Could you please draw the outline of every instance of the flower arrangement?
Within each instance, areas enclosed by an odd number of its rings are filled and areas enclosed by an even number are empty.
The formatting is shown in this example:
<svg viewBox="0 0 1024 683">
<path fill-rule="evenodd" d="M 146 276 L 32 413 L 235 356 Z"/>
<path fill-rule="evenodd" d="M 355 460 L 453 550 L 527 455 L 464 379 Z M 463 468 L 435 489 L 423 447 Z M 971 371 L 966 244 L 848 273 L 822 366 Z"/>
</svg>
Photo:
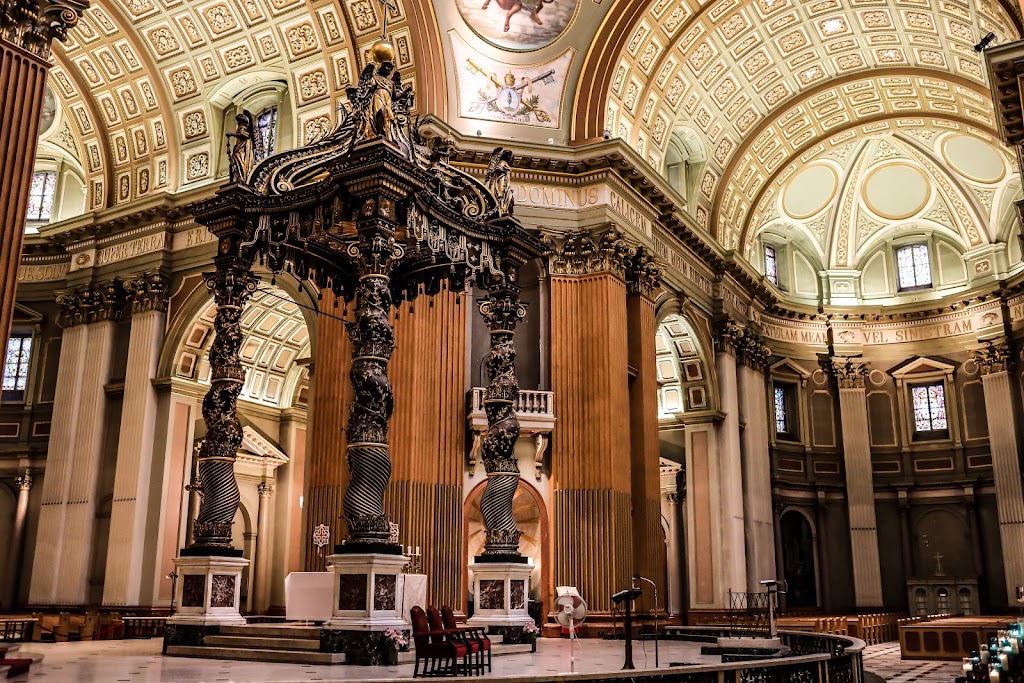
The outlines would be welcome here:
<svg viewBox="0 0 1024 683">
<path fill-rule="evenodd" d="M 385 665 L 393 666 L 398 664 L 398 653 L 408 646 L 408 640 L 402 631 L 391 628 L 383 629 L 382 636 L 383 656 Z"/>
<path fill-rule="evenodd" d="M 386 628 L 382 633 L 386 645 L 387 645 L 396 651 L 400 651 L 408 645 L 408 641 L 403 632 L 392 628 Z"/>
<path fill-rule="evenodd" d="M 540 631 L 540 630 L 533 621 L 524 626 L 522 630 L 524 634 L 536 636 Z"/>
<path fill-rule="evenodd" d="M 531 645 L 531 652 L 536 652 L 537 643 L 537 639 L 540 633 L 540 629 L 532 621 L 522 627 L 521 643 Z"/>
</svg>

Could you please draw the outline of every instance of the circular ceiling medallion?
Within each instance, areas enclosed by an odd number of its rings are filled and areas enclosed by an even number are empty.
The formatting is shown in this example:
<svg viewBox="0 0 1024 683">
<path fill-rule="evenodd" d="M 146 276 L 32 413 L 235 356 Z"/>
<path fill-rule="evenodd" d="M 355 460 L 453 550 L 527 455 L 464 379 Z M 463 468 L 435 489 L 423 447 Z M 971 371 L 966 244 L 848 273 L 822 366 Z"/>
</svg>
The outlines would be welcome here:
<svg viewBox="0 0 1024 683">
<path fill-rule="evenodd" d="M 1000 154 L 987 143 L 975 137 L 964 135 L 954 135 L 945 139 L 942 145 L 942 154 L 947 163 L 954 169 L 964 176 L 971 180 L 982 183 L 995 183 L 1001 181 L 1006 173 L 1005 165 Z"/>
<path fill-rule="evenodd" d="M 880 217 L 891 220 L 902 220 L 915 215 L 924 209 L 930 199 L 931 189 L 930 181 L 920 169 L 903 162 L 895 162 L 874 167 L 867 175 L 863 188 L 863 199 L 868 208 Z"/>
<path fill-rule="evenodd" d="M 565 31 L 576 15 L 580 0 L 455 0 L 459 11 L 468 26 L 485 41 L 502 49 L 518 51 L 536 50 L 551 44 Z"/>
<path fill-rule="evenodd" d="M 828 205 L 834 197 L 838 188 L 838 177 L 834 169 L 824 164 L 815 164 L 800 171 L 788 182 L 782 201 L 782 207 L 789 216 L 798 219 L 808 218 L 818 213 Z"/>
</svg>

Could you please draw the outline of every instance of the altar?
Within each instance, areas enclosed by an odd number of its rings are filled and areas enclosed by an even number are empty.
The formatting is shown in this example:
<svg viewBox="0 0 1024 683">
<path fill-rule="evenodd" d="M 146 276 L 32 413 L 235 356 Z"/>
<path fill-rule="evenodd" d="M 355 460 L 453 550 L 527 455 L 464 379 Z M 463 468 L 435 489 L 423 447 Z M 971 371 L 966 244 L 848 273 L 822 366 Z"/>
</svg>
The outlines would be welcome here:
<svg viewBox="0 0 1024 683">
<path fill-rule="evenodd" d="M 291 572 L 285 579 L 286 621 L 326 622 L 331 619 L 333 611 L 334 572 Z M 400 574 L 397 578 L 398 584 L 396 594 L 401 596 L 401 614 L 408 615 L 413 606 L 426 607 L 427 585 L 427 576 L 423 574 Z"/>
</svg>

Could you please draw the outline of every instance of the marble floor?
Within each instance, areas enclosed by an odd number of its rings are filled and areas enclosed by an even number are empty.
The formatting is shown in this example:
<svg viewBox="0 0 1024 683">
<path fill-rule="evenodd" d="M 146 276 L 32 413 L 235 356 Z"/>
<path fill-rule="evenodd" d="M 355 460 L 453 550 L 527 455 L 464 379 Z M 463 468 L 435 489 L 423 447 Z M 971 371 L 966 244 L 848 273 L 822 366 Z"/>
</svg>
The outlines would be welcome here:
<svg viewBox="0 0 1024 683">
<path fill-rule="evenodd" d="M 48 644 L 29 643 L 22 646 L 22 651 L 42 654 L 45 660 L 28 673 L 11 680 L 38 683 L 137 683 L 204 681 L 216 683 L 283 683 L 295 681 L 321 681 L 382 680 L 412 676 L 413 665 L 390 667 L 370 667 L 320 666 L 162 657 L 160 653 L 162 640 L 155 639 Z M 904 662 L 900 660 L 898 643 L 867 648 L 864 668 L 893 683 L 952 683 L 958 668 L 954 662 Z M 538 644 L 538 655 L 508 655 L 494 658 L 491 678 L 570 673 L 569 642 L 565 640 L 541 639 Z M 588 640 L 576 647 L 575 673 L 614 672 L 622 667 L 622 641 Z M 699 644 L 669 641 L 660 643 L 660 662 L 663 667 L 676 662 L 697 664 L 718 663 L 719 657 L 700 655 Z M 654 667 L 654 643 L 635 644 L 634 661 L 638 670 Z"/>
</svg>

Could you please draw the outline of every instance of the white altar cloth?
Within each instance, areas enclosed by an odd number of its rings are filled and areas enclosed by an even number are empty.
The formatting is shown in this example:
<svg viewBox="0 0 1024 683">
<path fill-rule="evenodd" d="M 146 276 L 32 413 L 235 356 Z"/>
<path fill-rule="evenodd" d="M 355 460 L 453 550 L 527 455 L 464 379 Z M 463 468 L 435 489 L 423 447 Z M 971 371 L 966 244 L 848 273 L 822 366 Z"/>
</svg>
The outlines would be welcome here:
<svg viewBox="0 0 1024 683">
<path fill-rule="evenodd" d="M 334 572 L 291 572 L 285 577 L 286 621 L 327 621 L 332 617 Z"/>
</svg>

